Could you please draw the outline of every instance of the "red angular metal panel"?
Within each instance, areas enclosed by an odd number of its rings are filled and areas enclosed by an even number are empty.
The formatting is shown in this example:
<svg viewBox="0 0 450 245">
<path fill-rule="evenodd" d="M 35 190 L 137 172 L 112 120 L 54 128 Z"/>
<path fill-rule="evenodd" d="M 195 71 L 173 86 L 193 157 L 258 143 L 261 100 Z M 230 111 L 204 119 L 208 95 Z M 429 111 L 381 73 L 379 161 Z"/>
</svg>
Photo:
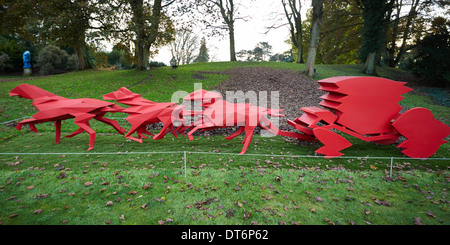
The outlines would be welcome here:
<svg viewBox="0 0 450 245">
<path fill-rule="evenodd" d="M 441 145 L 448 141 L 442 140 L 450 134 L 450 127 L 443 123 L 435 119 L 431 112 L 428 109 L 419 107 L 411 109 L 400 115 L 392 124 L 395 129 L 402 135 L 408 139 L 397 146 L 400 148 L 405 148 L 402 152 L 406 155 L 413 158 L 427 158 L 433 155 Z"/>
<path fill-rule="evenodd" d="M 340 151 L 349 147 L 352 145 L 350 142 L 338 134 L 327 129 L 322 128 L 318 127 L 320 128 L 314 128 L 313 133 L 314 131 L 314 136 L 315 136 L 325 145 L 314 152 L 324 154 L 326 159 L 327 158 L 331 158 L 340 156 L 344 155 L 344 154 L 340 152 Z"/>
<path fill-rule="evenodd" d="M 131 106 L 121 111 L 130 115 L 126 119 L 131 125 L 131 129 L 126 133 L 125 137 L 136 141 L 142 143 L 142 138 L 148 138 L 143 134 L 153 135 L 153 139 L 156 140 L 162 139 L 165 135 L 173 129 L 173 122 L 186 122 L 182 117 L 183 109 L 184 107 L 175 103 L 167 102 L 160 103 L 151 101 L 141 97 L 140 94 L 134 93 L 125 87 L 123 87 L 102 97 L 106 100 L 115 100 L 119 103 Z M 146 126 L 149 124 L 159 123 L 159 122 L 163 123 L 163 127 L 157 135 L 154 135 L 146 130 Z M 137 132 L 138 138 L 131 136 L 131 135 Z M 174 134 L 175 138 L 178 135 Z"/>
<path fill-rule="evenodd" d="M 403 99 L 401 95 L 412 90 L 404 86 L 405 82 L 398 82 L 387 79 L 376 77 L 335 77 L 319 81 L 322 90 L 330 92 L 321 98 L 325 99 L 320 105 L 337 110 L 342 113 L 338 118 L 337 123 L 362 135 L 388 133 L 392 132 L 391 121 L 400 112 L 401 106 L 397 103 Z"/>
<path fill-rule="evenodd" d="M 112 126 L 118 133 L 122 134 L 127 131 L 119 126 L 118 122 L 102 117 L 108 112 L 121 112 L 124 108 L 109 102 L 102 101 L 88 98 L 72 99 L 61 97 L 33 85 L 30 85 L 25 83 L 18 86 L 11 90 L 9 95 L 33 100 L 33 105 L 40 111 L 30 118 L 19 122 L 16 128 L 21 131 L 22 125 L 28 124 L 33 132 L 38 132 L 34 124 L 51 121 L 53 121 L 56 129 L 56 134 L 55 143 L 59 143 L 60 139 L 61 124 L 61 120 L 72 118 L 75 118 L 74 123 L 80 127 L 79 129 L 65 137 L 72 137 L 85 131 L 89 133 L 89 138 L 90 138 L 88 151 L 94 149 L 95 139 L 95 131 L 89 127 L 89 122 L 91 119 L 95 119 L 104 123 Z"/>
</svg>

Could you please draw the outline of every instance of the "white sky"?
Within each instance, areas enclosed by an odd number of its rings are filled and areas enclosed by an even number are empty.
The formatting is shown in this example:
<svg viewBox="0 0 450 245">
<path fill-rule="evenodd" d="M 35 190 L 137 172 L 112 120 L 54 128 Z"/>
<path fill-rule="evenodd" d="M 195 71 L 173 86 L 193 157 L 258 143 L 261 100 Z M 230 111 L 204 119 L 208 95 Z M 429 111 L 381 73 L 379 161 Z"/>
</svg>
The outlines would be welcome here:
<svg viewBox="0 0 450 245">
<path fill-rule="evenodd" d="M 252 17 L 248 21 L 238 20 L 235 23 L 235 44 L 236 52 L 253 49 L 257 43 L 265 41 L 271 45 L 273 54 L 277 53 L 281 53 L 290 49 L 290 47 L 285 42 L 289 37 L 289 31 L 287 26 L 284 26 L 277 29 L 272 29 L 268 34 L 264 34 L 266 31 L 266 27 L 270 25 L 273 21 L 270 14 L 276 11 L 279 13 L 283 13 L 283 9 L 280 0 L 256 0 L 252 2 L 248 1 L 241 1 L 248 6 L 248 8 L 240 7 L 239 11 L 244 15 Z M 230 61 L 229 48 L 229 40 L 227 32 L 223 37 L 213 37 L 208 39 L 208 37 L 200 32 L 196 34 L 199 35 L 200 39 L 205 36 L 207 45 L 209 49 L 209 54 L 213 61 Z M 170 64 L 171 55 L 169 46 L 160 49 L 159 54 L 150 60 L 163 62 L 167 65 Z M 306 10 L 310 8 L 310 1 L 303 1 L 302 12 L 304 17 Z M 196 56 L 198 51 L 194 52 Z"/>
</svg>

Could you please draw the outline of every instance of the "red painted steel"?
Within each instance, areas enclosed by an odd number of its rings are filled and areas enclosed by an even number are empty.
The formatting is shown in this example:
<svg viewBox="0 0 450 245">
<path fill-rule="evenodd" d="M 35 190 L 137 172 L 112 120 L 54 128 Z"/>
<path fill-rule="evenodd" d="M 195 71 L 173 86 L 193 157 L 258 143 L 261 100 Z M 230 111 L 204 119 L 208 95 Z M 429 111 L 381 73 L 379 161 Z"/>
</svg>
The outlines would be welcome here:
<svg viewBox="0 0 450 245">
<path fill-rule="evenodd" d="M 121 111 L 130 115 L 126 119 L 131 125 L 131 129 L 126 133 L 125 137 L 136 141 L 142 143 L 142 138 L 148 138 L 143 134 L 153 135 L 153 139 L 156 140 L 162 139 L 165 135 L 173 129 L 173 123 L 178 122 L 185 122 L 185 119 L 182 118 L 182 114 L 184 106 L 179 105 L 176 103 L 160 103 L 151 101 L 141 97 L 140 94 L 136 94 L 124 87 L 103 96 L 103 99 L 108 100 L 114 100 L 119 103 L 130 106 L 129 107 Z M 150 132 L 146 130 L 147 125 L 150 124 L 159 123 L 159 122 L 163 123 L 163 127 L 157 135 L 154 135 Z M 138 138 L 132 137 L 132 135 L 137 132 Z M 178 137 L 175 133 L 174 137 Z"/>
<path fill-rule="evenodd" d="M 301 108 L 304 114 L 293 120 L 288 120 L 289 124 L 307 135 L 313 136 L 326 145 L 315 152 L 331 157 L 343 155 L 340 151 L 351 146 L 351 143 L 335 132 L 330 131 L 331 129 L 345 133 L 366 141 L 381 144 L 394 144 L 401 136 L 405 136 L 408 140 L 400 144 L 398 148 L 406 148 L 402 152 L 409 157 L 418 158 L 427 158 L 434 154 L 440 146 L 445 143 L 443 139 L 450 134 L 450 128 L 434 118 L 430 111 L 424 108 L 413 108 L 400 115 L 402 107 L 397 103 L 403 99 L 401 95 L 413 90 L 403 85 L 407 83 L 376 77 L 358 77 L 343 76 L 329 78 L 318 81 L 320 85 L 319 89 L 328 92 L 319 98 L 323 99 L 319 104 L 325 108 L 313 107 Z"/>
<path fill-rule="evenodd" d="M 102 117 L 108 112 L 120 112 L 125 109 L 113 103 L 88 98 L 72 99 L 61 97 L 33 85 L 25 84 L 21 84 L 10 91 L 9 95 L 33 100 L 32 104 L 40 111 L 33 115 L 32 118 L 21 121 L 16 127 L 20 131 L 22 126 L 28 124 L 32 131 L 37 132 L 35 124 L 46 122 L 53 121 L 56 129 L 56 136 L 55 143 L 60 143 L 61 127 L 61 120 L 65 120 L 70 118 L 74 118 L 74 123 L 80 127 L 80 128 L 71 134 L 64 137 L 72 137 L 85 131 L 89 133 L 89 146 L 88 151 L 94 148 L 96 132 L 90 127 L 89 120 L 94 119 L 112 126 L 118 133 L 122 134 L 127 131 L 121 127 L 115 120 L 109 119 Z"/>
<path fill-rule="evenodd" d="M 112 100 L 130 107 L 126 109 L 113 103 L 87 98 L 69 99 L 54 94 L 33 85 L 22 84 L 10 91 L 10 95 L 33 100 L 33 105 L 40 111 L 28 119 L 21 121 L 16 128 L 21 131 L 22 126 L 28 124 L 32 131 L 37 132 L 35 124 L 53 121 L 56 129 L 55 143 L 59 143 L 61 135 L 61 120 L 73 118 L 79 129 L 66 137 L 72 137 L 85 131 L 89 133 L 89 150 L 93 150 L 96 132 L 89 126 L 89 120 L 94 119 L 110 125 L 120 134 L 126 132 L 116 121 L 102 117 L 108 112 L 123 112 L 130 115 L 125 119 L 131 124 L 131 129 L 126 133 L 125 137 L 142 143 L 142 138 L 148 138 L 143 134 L 152 135 L 154 140 L 161 139 L 174 128 L 174 124 L 181 124 L 171 132 L 176 138 L 178 133 L 185 135 L 186 129 L 189 140 L 193 140 L 193 133 L 199 130 L 204 131 L 219 128 L 238 127 L 237 131 L 226 137 L 229 141 L 244 132 L 243 148 L 240 154 L 244 154 L 251 143 L 254 130 L 258 126 L 276 135 L 291 137 L 306 141 L 321 141 L 324 145 L 315 152 L 324 154 L 327 159 L 344 155 L 341 151 L 353 145 L 339 133 L 344 133 L 366 141 L 381 144 L 394 144 L 402 135 L 407 139 L 398 145 L 406 156 L 416 158 L 427 158 L 433 155 L 442 144 L 446 143 L 445 139 L 450 133 L 450 127 L 434 118 L 431 112 L 424 108 L 414 108 L 400 114 L 402 107 L 397 103 L 403 99 L 402 95 L 412 90 L 403 83 L 376 77 L 347 77 L 343 76 L 329 78 L 318 81 L 320 85 L 319 89 L 326 92 L 321 98 L 320 107 L 305 107 L 301 108 L 304 113 L 299 117 L 286 122 L 302 133 L 282 131 L 266 117 L 284 117 L 280 109 L 270 109 L 253 105 L 249 103 L 232 103 L 223 99 L 221 94 L 201 89 L 191 93 L 183 100 L 200 102 L 203 110 L 199 111 L 187 111 L 184 106 L 176 103 L 158 103 L 146 99 L 124 87 L 103 96 L 103 100 Z M 160 122 L 165 124 L 158 134 L 154 135 L 146 129 L 147 125 Z M 184 116 L 197 117 L 194 121 L 188 124 Z M 138 138 L 132 137 L 137 132 Z"/>
<path fill-rule="evenodd" d="M 231 140 L 244 132 L 245 136 L 242 142 L 244 146 L 240 154 L 244 154 L 248 148 L 252 140 L 253 132 L 256 127 L 261 127 L 276 135 L 299 138 L 303 140 L 314 141 L 311 136 L 281 130 L 269 120 L 266 116 L 279 117 L 285 116 L 279 113 L 281 109 L 272 110 L 267 108 L 255 106 L 249 103 L 232 103 L 222 99 L 220 94 L 215 93 L 204 90 L 197 90 L 188 95 L 184 99 L 188 101 L 201 101 L 204 109 L 199 117 L 191 124 L 180 127 L 176 130 L 183 134 L 185 129 L 189 129 L 188 136 L 191 141 L 193 138 L 193 133 L 198 130 L 204 131 L 213 129 L 239 126 L 238 130 L 225 139 Z"/>
</svg>

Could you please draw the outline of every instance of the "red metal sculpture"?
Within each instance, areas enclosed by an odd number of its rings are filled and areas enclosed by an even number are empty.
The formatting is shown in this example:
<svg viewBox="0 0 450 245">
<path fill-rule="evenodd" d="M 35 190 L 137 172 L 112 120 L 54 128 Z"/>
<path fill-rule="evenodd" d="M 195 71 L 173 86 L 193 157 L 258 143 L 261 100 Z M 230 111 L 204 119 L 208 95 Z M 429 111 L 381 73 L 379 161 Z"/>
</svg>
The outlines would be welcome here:
<svg viewBox="0 0 450 245">
<path fill-rule="evenodd" d="M 325 145 L 316 151 L 316 153 L 324 154 L 326 158 L 336 157 L 343 155 L 340 151 L 352 145 L 349 141 L 331 130 L 339 131 L 369 142 L 381 144 L 391 144 L 396 142 L 401 135 L 408 139 L 397 146 L 405 149 L 401 152 L 410 157 L 417 158 L 427 158 L 436 152 L 440 145 L 447 143 L 443 139 L 450 134 L 450 127 L 435 119 L 429 110 L 424 108 L 413 108 L 400 115 L 401 106 L 397 103 L 403 99 L 401 95 L 413 90 L 404 86 L 405 82 L 399 82 L 377 77 L 334 77 L 318 81 L 320 85 L 319 89 L 327 92 L 322 98 L 320 105 L 326 108 L 312 107 L 300 108 L 305 112 L 300 117 L 293 120 L 288 120 L 288 123 L 305 134 L 315 137 Z"/>
<path fill-rule="evenodd" d="M 88 151 L 94 149 L 95 137 L 96 133 L 93 129 L 89 127 L 89 120 L 94 119 L 112 126 L 118 133 L 122 134 L 127 131 L 121 127 L 116 121 L 102 117 L 108 112 L 119 112 L 125 109 L 113 103 L 87 98 L 70 99 L 59 96 L 42 89 L 36 86 L 27 84 L 21 84 L 10 91 L 9 95 L 33 100 L 33 105 L 40 111 L 33 115 L 32 118 L 21 121 L 16 127 L 20 131 L 23 125 L 28 124 L 32 131 L 37 132 L 35 124 L 46 122 L 53 121 L 56 129 L 56 136 L 55 143 L 60 143 L 61 127 L 61 121 L 70 118 L 74 118 L 74 123 L 80 127 L 80 128 L 71 134 L 64 137 L 72 137 L 84 131 L 89 133 L 89 146 Z"/>
<path fill-rule="evenodd" d="M 59 143 L 61 132 L 61 121 L 72 117 L 79 129 L 66 137 L 72 137 L 85 131 L 89 133 L 89 150 L 93 150 L 96 132 L 89 127 L 89 120 L 94 119 L 110 125 L 120 134 L 126 132 L 116 121 L 102 117 L 108 112 L 121 112 L 128 113 L 127 121 L 132 125 L 125 137 L 142 143 L 142 138 L 147 138 L 144 134 L 152 135 L 155 140 L 161 139 L 174 128 L 174 123 L 182 123 L 172 132 L 176 138 L 178 132 L 184 135 L 188 129 L 188 137 L 191 141 L 195 131 L 239 126 L 238 130 L 225 138 L 230 140 L 245 132 L 241 154 L 244 154 L 251 143 L 254 129 L 260 127 L 276 135 L 291 137 L 306 141 L 321 141 L 324 145 L 315 152 L 324 154 L 326 158 L 341 156 L 341 151 L 352 145 L 349 141 L 336 132 L 342 132 L 366 141 L 381 144 L 393 144 L 402 136 L 407 139 L 397 146 L 406 155 L 413 158 L 427 158 L 434 154 L 442 144 L 446 143 L 445 139 L 450 133 L 450 127 L 435 119 L 430 111 L 424 108 L 414 108 L 400 114 L 402 107 L 397 103 L 403 99 L 402 95 L 412 90 L 403 83 L 376 77 L 334 77 L 319 81 L 319 89 L 327 92 L 320 103 L 323 108 L 315 107 L 300 108 L 305 112 L 301 116 L 287 122 L 303 133 L 282 131 L 267 118 L 267 116 L 282 117 L 281 109 L 270 109 L 253 105 L 249 103 L 232 103 L 224 100 L 220 94 L 204 90 L 198 90 L 185 97 L 185 101 L 199 101 L 205 110 L 199 111 L 186 111 L 184 106 L 173 103 L 158 103 L 145 99 L 123 87 L 114 92 L 104 95 L 104 100 L 112 100 L 130 106 L 126 109 L 113 103 L 88 98 L 70 99 L 58 96 L 33 85 L 22 84 L 10 91 L 10 95 L 33 100 L 33 105 L 40 111 L 31 118 L 21 121 L 16 128 L 21 131 L 22 126 L 28 124 L 32 131 L 37 132 L 35 124 L 53 121 L 56 129 L 55 143 Z M 158 134 L 154 135 L 146 130 L 146 125 L 161 122 L 165 125 Z M 193 123 L 187 124 L 182 115 L 199 116 Z M 132 133 L 138 133 L 138 138 L 132 137 Z"/>
<path fill-rule="evenodd" d="M 182 114 L 184 106 L 173 103 L 158 103 L 143 98 L 138 94 L 134 93 L 126 88 L 122 87 L 116 91 L 103 96 L 103 99 L 108 100 L 115 100 L 119 103 L 131 106 L 121 111 L 130 115 L 125 119 L 131 124 L 131 128 L 125 136 L 125 137 L 136 141 L 142 143 L 142 138 L 148 138 L 142 134 L 153 135 L 154 140 L 162 139 L 167 133 L 173 129 L 173 122 L 185 122 L 185 119 L 182 118 Z M 160 132 L 156 136 L 146 130 L 146 125 L 157 123 L 161 121 L 164 125 Z M 133 132 L 138 134 L 138 138 L 132 137 Z M 175 131 L 173 136 L 177 137 Z"/>
<path fill-rule="evenodd" d="M 249 103 L 231 103 L 223 99 L 220 94 L 204 90 L 197 90 L 185 97 L 184 100 L 191 101 L 200 101 L 205 109 L 200 112 L 191 112 L 192 116 L 200 114 L 199 118 L 189 125 L 179 127 L 175 130 L 184 134 L 184 130 L 190 129 L 187 135 L 191 141 L 193 138 L 192 134 L 199 129 L 203 131 L 212 129 L 239 126 L 238 130 L 224 139 L 230 140 L 245 132 L 245 137 L 241 143 L 244 144 L 243 148 L 240 154 L 244 154 L 252 141 L 253 132 L 256 127 L 261 127 L 276 135 L 292 137 L 298 138 L 304 140 L 315 140 L 313 137 L 293 132 L 282 131 L 266 117 L 268 115 L 276 117 L 282 117 L 285 115 L 279 113 L 281 109 L 272 110 L 267 108 L 255 106 Z"/>
</svg>

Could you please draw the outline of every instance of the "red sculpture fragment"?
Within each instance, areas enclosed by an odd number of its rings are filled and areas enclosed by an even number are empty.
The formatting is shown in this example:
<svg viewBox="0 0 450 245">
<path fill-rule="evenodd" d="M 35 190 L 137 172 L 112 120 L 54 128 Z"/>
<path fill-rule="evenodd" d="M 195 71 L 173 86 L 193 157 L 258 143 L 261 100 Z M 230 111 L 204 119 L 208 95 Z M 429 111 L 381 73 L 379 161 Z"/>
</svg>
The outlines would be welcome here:
<svg viewBox="0 0 450 245">
<path fill-rule="evenodd" d="M 112 126 L 118 133 L 123 134 L 126 130 L 121 127 L 116 121 L 102 117 L 108 112 L 119 112 L 124 109 L 116 104 L 88 98 L 72 99 L 61 97 L 33 85 L 25 84 L 21 84 L 10 91 L 9 95 L 33 100 L 33 105 L 40 111 L 33 115 L 32 118 L 21 121 L 16 127 L 20 131 L 23 125 L 28 124 L 32 131 L 38 132 L 34 124 L 53 121 L 56 129 L 56 136 L 55 143 L 60 143 L 61 127 L 61 121 L 70 118 L 74 118 L 74 123 L 80 127 L 80 128 L 71 134 L 64 137 L 72 137 L 84 131 L 89 133 L 89 146 L 88 151 L 94 149 L 95 137 L 96 133 L 93 129 L 89 127 L 89 120 L 94 119 Z"/>
<path fill-rule="evenodd" d="M 424 108 L 413 108 L 400 115 L 401 106 L 397 103 L 403 99 L 401 95 L 413 90 L 404 86 L 405 82 L 399 82 L 377 77 L 334 77 L 318 81 L 320 85 L 319 89 L 327 92 L 320 103 L 325 109 L 317 107 L 309 107 L 301 108 L 305 113 L 298 118 L 288 121 L 288 123 L 305 134 L 315 137 L 325 145 L 316 151 L 316 153 L 324 154 L 326 158 L 336 157 L 343 155 L 340 151 L 352 145 L 349 141 L 331 130 L 339 131 L 369 142 L 381 144 L 394 144 L 401 135 L 408 139 L 397 146 L 405 149 L 401 152 L 410 157 L 417 158 L 427 158 L 436 152 L 440 145 L 447 143 L 443 139 L 450 134 L 450 127 L 435 119 L 430 111 Z"/>
<path fill-rule="evenodd" d="M 192 124 L 178 127 L 176 130 L 184 134 L 184 130 L 190 129 L 187 135 L 191 141 L 193 138 L 192 134 L 199 129 L 203 131 L 221 128 L 239 126 L 238 130 L 224 139 L 230 140 L 245 132 L 245 137 L 241 143 L 244 144 L 243 148 L 240 154 L 244 154 L 252 141 L 253 132 L 256 127 L 261 127 L 276 135 L 293 137 L 305 140 L 314 140 L 314 137 L 293 132 L 282 131 L 266 117 L 268 115 L 278 117 L 282 117 L 285 115 L 279 113 L 281 109 L 272 110 L 267 108 L 255 106 L 249 103 L 232 103 L 222 99 L 220 94 L 204 90 L 196 90 L 183 99 L 189 101 L 200 101 L 204 110 L 200 112 L 192 112 L 192 115 L 201 114 Z"/>
<path fill-rule="evenodd" d="M 125 137 L 136 141 L 142 143 L 142 138 L 148 138 L 142 134 L 153 135 L 154 140 L 162 139 L 167 133 L 173 129 L 173 122 L 185 122 L 185 119 L 182 118 L 182 114 L 184 106 L 173 103 L 158 103 L 143 98 L 138 94 L 132 92 L 126 88 L 122 87 L 116 91 L 103 96 L 103 99 L 108 100 L 115 100 L 119 103 L 129 105 L 129 107 L 121 111 L 130 115 L 125 119 L 131 124 L 131 128 L 125 136 Z M 146 130 L 146 125 L 157 123 L 161 121 L 164 125 L 160 132 L 156 136 Z M 138 138 L 132 137 L 131 135 L 136 132 L 138 134 Z M 177 137 L 176 132 L 173 136 Z"/>
</svg>

